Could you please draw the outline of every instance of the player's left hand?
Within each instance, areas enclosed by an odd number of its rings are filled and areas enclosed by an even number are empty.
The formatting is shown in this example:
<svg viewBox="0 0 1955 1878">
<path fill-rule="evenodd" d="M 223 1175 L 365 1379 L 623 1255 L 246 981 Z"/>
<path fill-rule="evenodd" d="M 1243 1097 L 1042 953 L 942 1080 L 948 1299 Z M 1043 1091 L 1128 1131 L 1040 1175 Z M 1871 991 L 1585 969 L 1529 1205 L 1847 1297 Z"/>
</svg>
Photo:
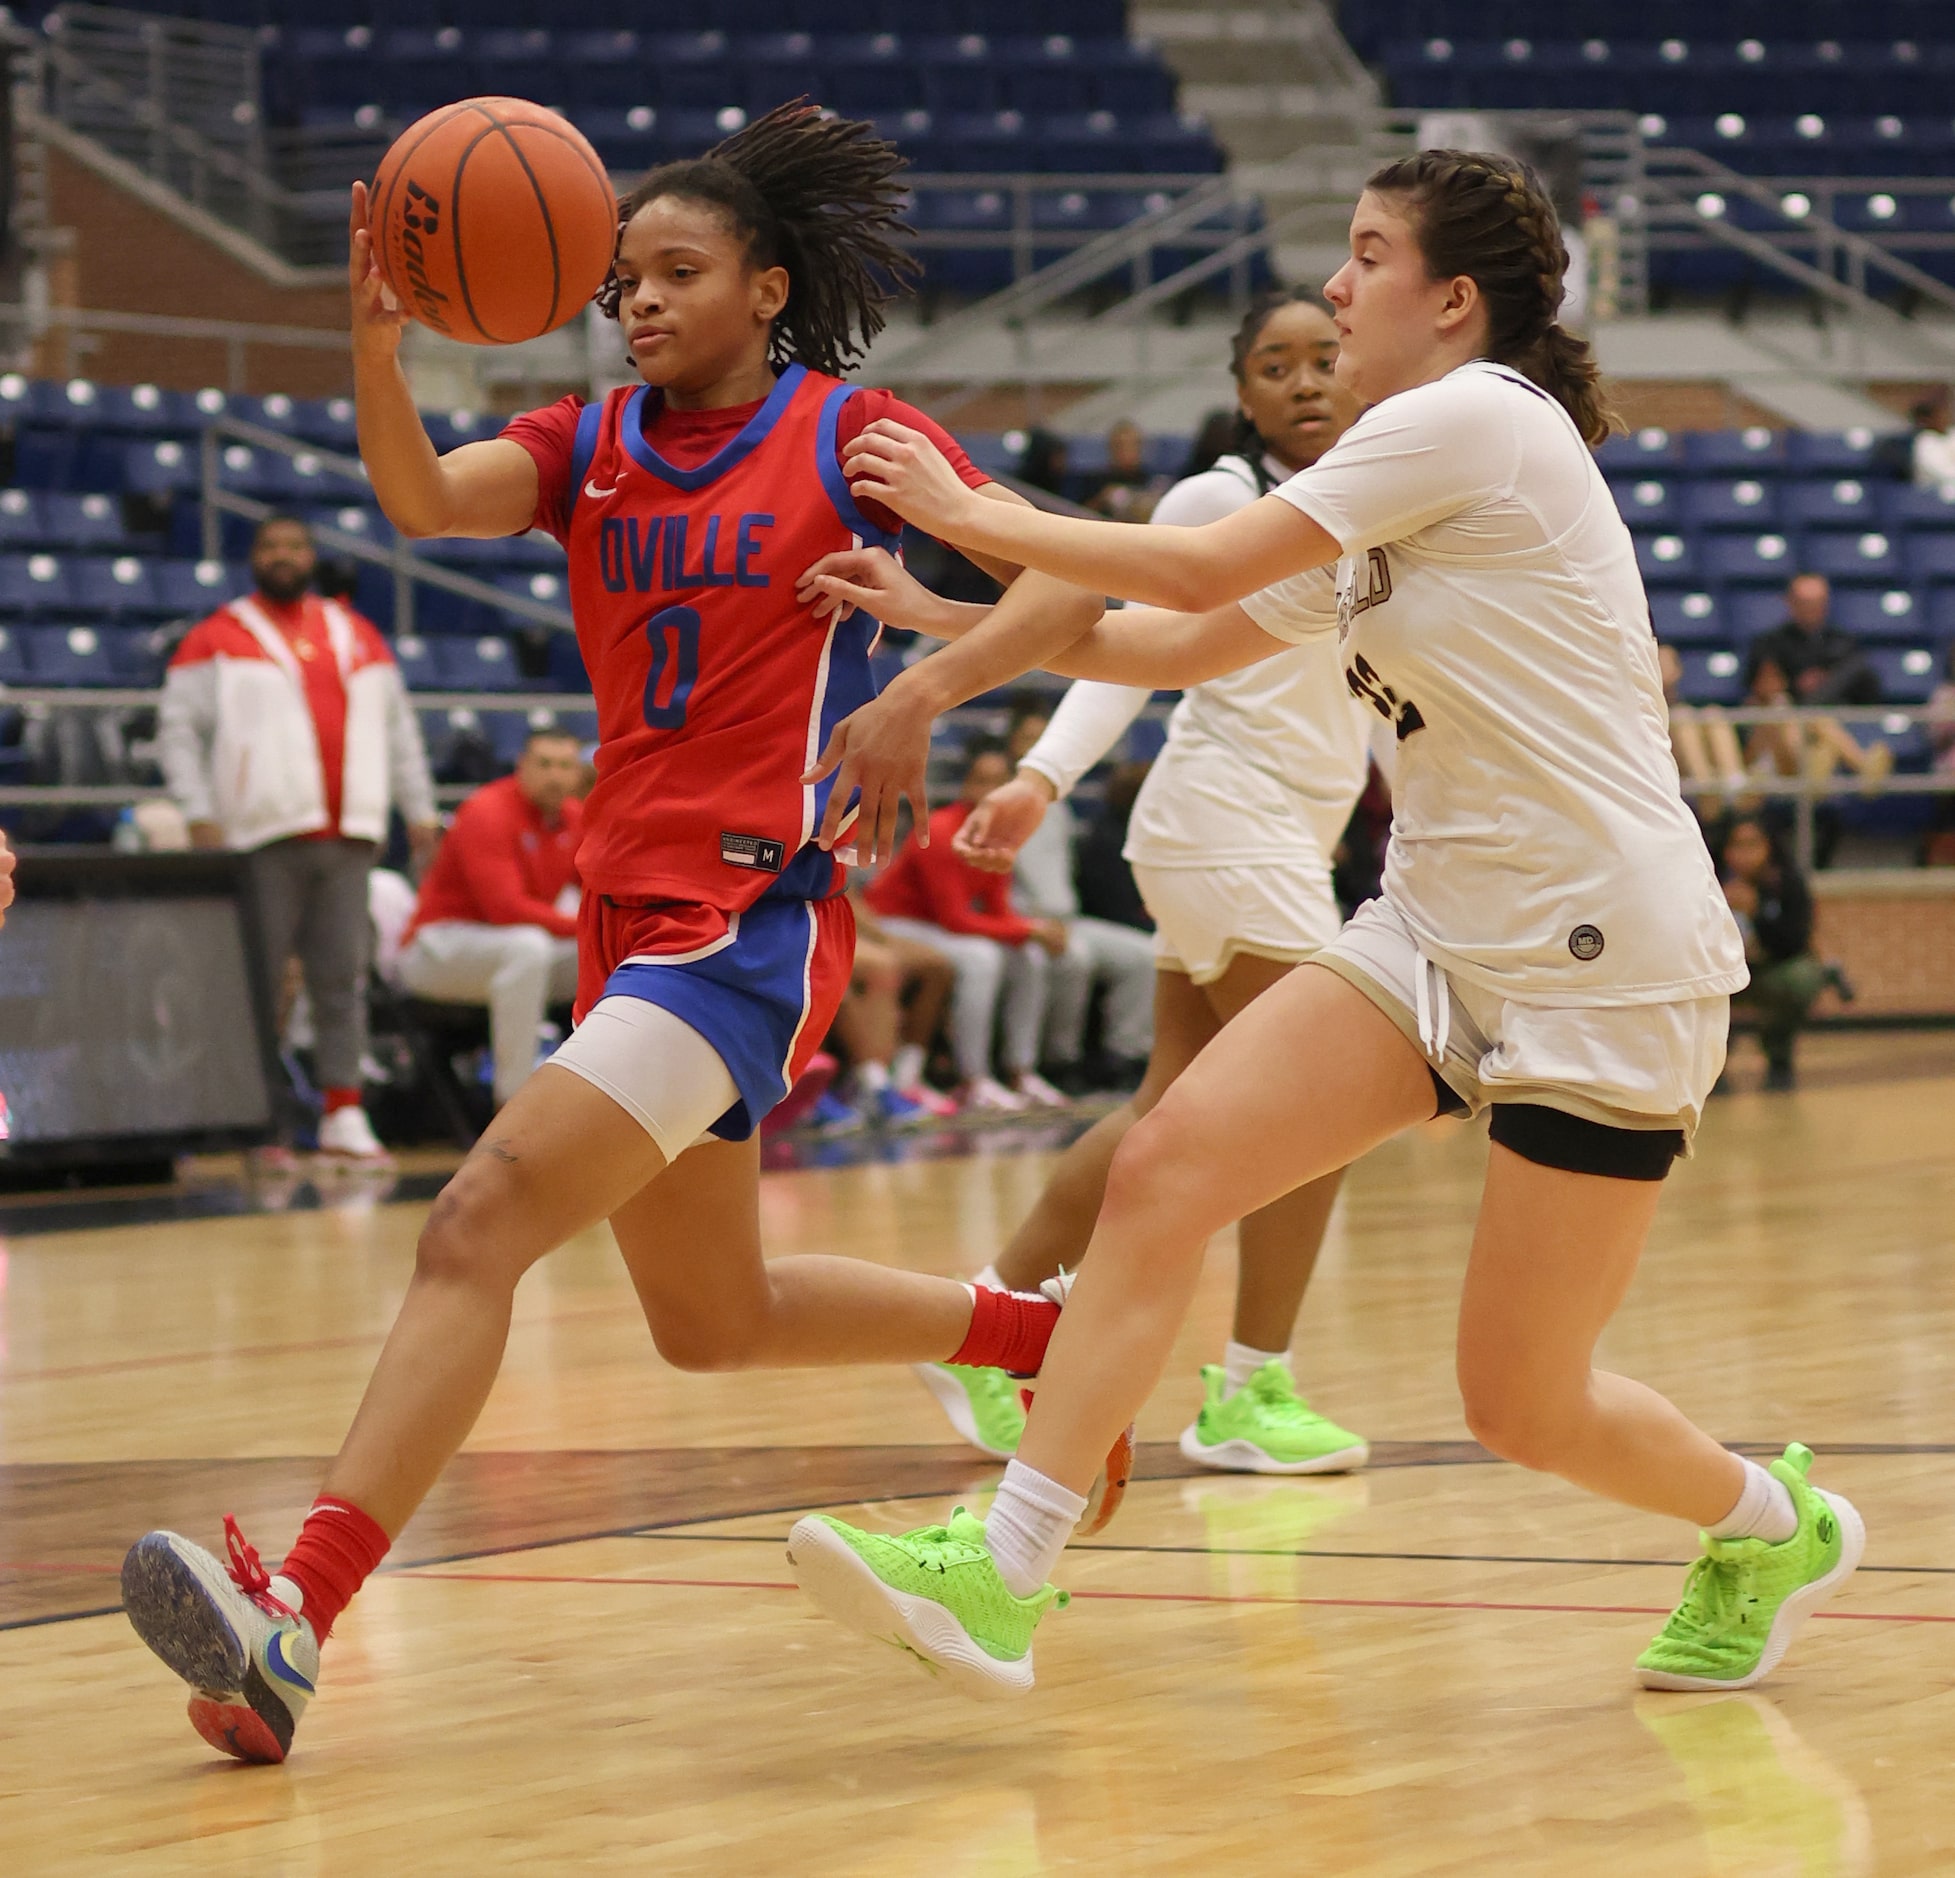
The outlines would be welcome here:
<svg viewBox="0 0 1955 1878">
<path fill-rule="evenodd" d="M 876 501 L 925 531 L 956 545 L 959 541 L 959 522 L 968 519 L 978 498 L 964 483 L 928 436 L 892 420 L 878 418 L 845 446 L 843 466 L 856 499 Z"/>
<path fill-rule="evenodd" d="M 927 762 L 934 712 L 927 705 L 914 703 L 900 676 L 880 697 L 838 722 L 817 762 L 801 779 L 811 785 L 832 774 L 836 776 L 816 839 L 822 849 L 832 849 L 843 830 L 854 797 L 859 808 L 852 836 L 858 859 L 870 865 L 894 852 L 899 805 L 906 795 L 911 803 L 918 845 L 928 846 Z"/>
<path fill-rule="evenodd" d="M 0 928 L 5 925 L 5 909 L 13 903 L 15 897 L 14 874 L 16 866 L 16 858 L 8 845 L 4 832 L 0 832 Z"/>
</svg>

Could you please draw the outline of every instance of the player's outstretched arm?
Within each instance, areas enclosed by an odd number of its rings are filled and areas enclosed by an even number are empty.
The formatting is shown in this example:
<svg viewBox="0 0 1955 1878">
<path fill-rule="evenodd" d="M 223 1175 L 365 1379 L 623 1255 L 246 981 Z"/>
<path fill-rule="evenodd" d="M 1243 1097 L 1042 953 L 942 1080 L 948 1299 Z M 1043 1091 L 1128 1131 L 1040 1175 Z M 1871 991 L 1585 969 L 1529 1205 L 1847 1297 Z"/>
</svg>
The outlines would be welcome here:
<svg viewBox="0 0 1955 1878">
<path fill-rule="evenodd" d="M 1320 525 L 1280 498 L 1268 495 L 1235 514 L 1201 527 L 1140 530 L 1129 524 L 1052 515 L 1028 506 L 989 501 L 964 486 L 928 436 L 890 420 L 879 418 L 848 444 L 843 457 L 853 490 L 962 550 L 1039 570 L 1075 586 L 1191 613 L 1235 600 L 1297 573 L 1338 560 L 1339 545 Z"/>
<path fill-rule="evenodd" d="M 441 536 L 498 537 L 524 532 L 534 516 L 539 480 L 533 458 L 519 445 L 501 439 L 466 445 L 444 456 L 434 451 L 397 358 L 407 317 L 383 281 L 373 253 L 365 183 L 352 184 L 349 230 L 349 287 L 359 449 L 381 508 L 399 532 L 414 539 Z"/>
<path fill-rule="evenodd" d="M 1291 642 L 1266 632 L 1238 604 L 1232 603 L 1203 612 L 1178 612 L 1155 608 L 1130 608 L 1108 614 L 1046 666 L 1061 675 L 1151 689 L 1179 689 L 1205 682 L 1291 649 Z M 1148 533 L 1187 532 L 1164 529 Z"/>
</svg>

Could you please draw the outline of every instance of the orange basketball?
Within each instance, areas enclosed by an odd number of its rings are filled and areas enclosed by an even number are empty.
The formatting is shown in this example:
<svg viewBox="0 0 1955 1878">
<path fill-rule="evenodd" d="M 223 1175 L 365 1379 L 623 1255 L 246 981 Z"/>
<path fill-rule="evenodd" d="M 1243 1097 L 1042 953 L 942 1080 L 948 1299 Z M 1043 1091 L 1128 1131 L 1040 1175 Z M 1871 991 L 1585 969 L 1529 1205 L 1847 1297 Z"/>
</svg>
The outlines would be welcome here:
<svg viewBox="0 0 1955 1878">
<path fill-rule="evenodd" d="M 397 139 L 380 164 L 370 192 L 370 224 L 381 275 L 412 317 L 436 331 L 471 344 L 512 344 L 550 332 L 579 314 L 606 277 L 615 250 L 617 202 L 603 165 L 585 138 L 557 113 L 523 99 L 484 96 L 452 104 L 423 117 Z"/>
</svg>

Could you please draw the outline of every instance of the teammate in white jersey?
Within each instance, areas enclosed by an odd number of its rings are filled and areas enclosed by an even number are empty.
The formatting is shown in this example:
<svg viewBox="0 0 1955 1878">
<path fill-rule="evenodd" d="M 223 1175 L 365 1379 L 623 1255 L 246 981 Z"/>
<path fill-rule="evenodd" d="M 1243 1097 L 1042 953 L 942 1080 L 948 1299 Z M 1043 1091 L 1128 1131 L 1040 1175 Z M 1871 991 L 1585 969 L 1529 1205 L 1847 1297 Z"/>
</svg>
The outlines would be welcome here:
<svg viewBox="0 0 1955 1878">
<path fill-rule="evenodd" d="M 1396 820 L 1382 898 L 1224 1030 L 1125 1140 L 1022 1441 L 988 1517 L 889 1539 L 818 1519 L 798 1523 L 789 1546 L 803 1585 L 844 1622 L 904 1644 L 965 1685 L 1000 1693 L 1029 1686 L 1032 1627 L 1057 1596 L 1046 1583 L 1106 1450 L 1160 1375 L 1214 1230 L 1438 1111 L 1492 1107 L 1492 1149 L 1462 1297 L 1456 1361 L 1468 1428 L 1497 1455 L 1704 1529 L 1682 1601 L 1637 1665 L 1648 1687 L 1744 1688 L 1770 1673 L 1799 1624 L 1852 1573 L 1865 1539 L 1852 1505 L 1809 1484 L 1810 1452 L 1794 1444 L 1769 1470 L 1722 1447 L 1649 1387 L 1594 1367 L 1594 1346 L 1632 1280 L 1671 1158 L 1685 1151 L 1723 1059 L 1730 993 L 1746 983 L 1743 952 L 1669 755 L 1656 652 L 1629 537 L 1588 450 L 1609 428 L 1589 347 L 1556 323 L 1566 257 L 1552 208 L 1533 176 L 1506 158 L 1430 150 L 1377 171 L 1354 213 L 1349 258 L 1327 289 L 1342 340 L 1338 375 L 1371 408 L 1333 450 L 1269 496 L 1208 528 L 1137 530 L 972 502 L 925 439 L 871 426 L 849 464 L 859 489 L 952 543 L 1036 568 L 1083 591 L 1017 587 L 982 624 L 993 644 L 1023 654 L 1030 610 L 1071 650 L 1043 662 L 1072 674 L 1146 685 L 1199 683 L 1321 629 L 1294 582 L 1335 561 L 1346 674 L 1397 731 Z M 833 747 L 879 818 L 895 774 L 881 739 L 932 697 L 927 659 L 906 695 L 842 728 Z M 899 623 L 949 633 L 972 624 L 897 575 L 842 580 L 818 578 Z M 1105 591 L 1165 608 L 1098 617 Z"/>
<path fill-rule="evenodd" d="M 1135 802 L 1124 852 L 1156 928 L 1155 1040 L 1141 1088 L 1070 1146 L 1023 1224 L 979 1281 L 1024 1293 L 1081 1262 L 1103 1197 L 1108 1169 L 1122 1138 L 1225 1025 L 1289 970 L 1333 941 L 1343 921 L 1332 887 L 1333 853 L 1367 777 L 1370 713 L 1346 690 L 1334 638 L 1327 634 L 1189 690 L 1173 712 L 1166 742 Z M 1298 1394 L 1289 1358 L 1293 1330 L 1343 1175 L 1341 1168 L 1280 1198 L 1238 1223 L 1238 1283 L 1231 1334 L 1220 1363 L 1203 1367 L 1203 1407 L 1181 1437 L 1182 1454 L 1208 1467 L 1273 1474 L 1339 1472 L 1364 1465 L 1365 1440 L 1318 1413 Z M 1150 518 L 1155 525 L 1200 526 L 1233 514 L 1324 454 L 1357 417 L 1356 399 L 1336 381 L 1337 331 L 1316 294 L 1279 287 L 1253 302 L 1230 347 L 1239 404 L 1236 450 L 1166 492 Z M 1073 684 L 1011 782 L 985 799 L 957 835 L 958 850 L 980 865 L 1006 868 L 1058 802 L 1114 747 L 1152 698 L 1149 689 L 1085 681 Z M 961 1435 L 992 1454 L 1011 1454 L 1024 1426 L 1015 1382 L 1003 1373 L 929 1364 L 918 1371 Z M 1334 624 L 1335 592 L 1328 568 L 1318 576 L 1320 610 Z"/>
</svg>

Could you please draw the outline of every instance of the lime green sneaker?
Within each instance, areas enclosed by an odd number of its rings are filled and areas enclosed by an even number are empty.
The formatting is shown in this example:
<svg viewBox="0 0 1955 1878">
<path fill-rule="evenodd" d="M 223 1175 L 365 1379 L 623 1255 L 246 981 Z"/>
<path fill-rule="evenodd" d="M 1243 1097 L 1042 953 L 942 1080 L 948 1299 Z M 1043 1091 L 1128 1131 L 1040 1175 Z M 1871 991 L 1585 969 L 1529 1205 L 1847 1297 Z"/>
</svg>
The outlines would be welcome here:
<svg viewBox="0 0 1955 1878">
<path fill-rule="evenodd" d="M 1806 1479 L 1813 1457 L 1809 1449 L 1793 1443 L 1769 1470 L 1791 1493 L 1800 1524 L 1786 1541 L 1703 1539 L 1703 1555 L 1691 1568 L 1680 1605 L 1637 1662 L 1638 1679 L 1647 1688 L 1684 1691 L 1746 1688 L 1762 1680 L 1778 1664 L 1801 1624 L 1853 1574 L 1864 1550 L 1865 1529 L 1857 1510 L 1844 1498 L 1812 1487 Z"/>
<path fill-rule="evenodd" d="M 1049 1583 L 1029 1599 L 1015 1596 L 1000 1576 L 985 1544 L 983 1523 L 959 1507 L 948 1524 L 891 1536 L 864 1531 L 829 1516 L 806 1516 L 791 1528 L 787 1557 L 800 1586 L 831 1617 L 849 1629 L 903 1650 L 966 1694 L 991 1699 L 1027 1694 L 1033 1685 L 1032 1635 L 1045 1610 L 1068 1603 L 1068 1595 Z"/>
<path fill-rule="evenodd" d="M 1024 1431 L 1025 1415 L 1019 1398 L 1019 1383 L 1003 1369 L 934 1363 L 915 1365 L 916 1374 L 935 1397 L 961 1439 L 999 1459 L 1013 1456 Z"/>
<path fill-rule="evenodd" d="M 1202 1368 L 1205 1402 L 1196 1419 L 1182 1434 L 1179 1445 L 1184 1458 L 1223 1471 L 1289 1475 L 1346 1472 L 1363 1467 L 1368 1459 L 1368 1442 L 1313 1411 L 1298 1394 L 1286 1365 L 1273 1360 L 1260 1368 L 1241 1388 L 1229 1394 L 1224 1369 L 1213 1365 Z"/>
</svg>

